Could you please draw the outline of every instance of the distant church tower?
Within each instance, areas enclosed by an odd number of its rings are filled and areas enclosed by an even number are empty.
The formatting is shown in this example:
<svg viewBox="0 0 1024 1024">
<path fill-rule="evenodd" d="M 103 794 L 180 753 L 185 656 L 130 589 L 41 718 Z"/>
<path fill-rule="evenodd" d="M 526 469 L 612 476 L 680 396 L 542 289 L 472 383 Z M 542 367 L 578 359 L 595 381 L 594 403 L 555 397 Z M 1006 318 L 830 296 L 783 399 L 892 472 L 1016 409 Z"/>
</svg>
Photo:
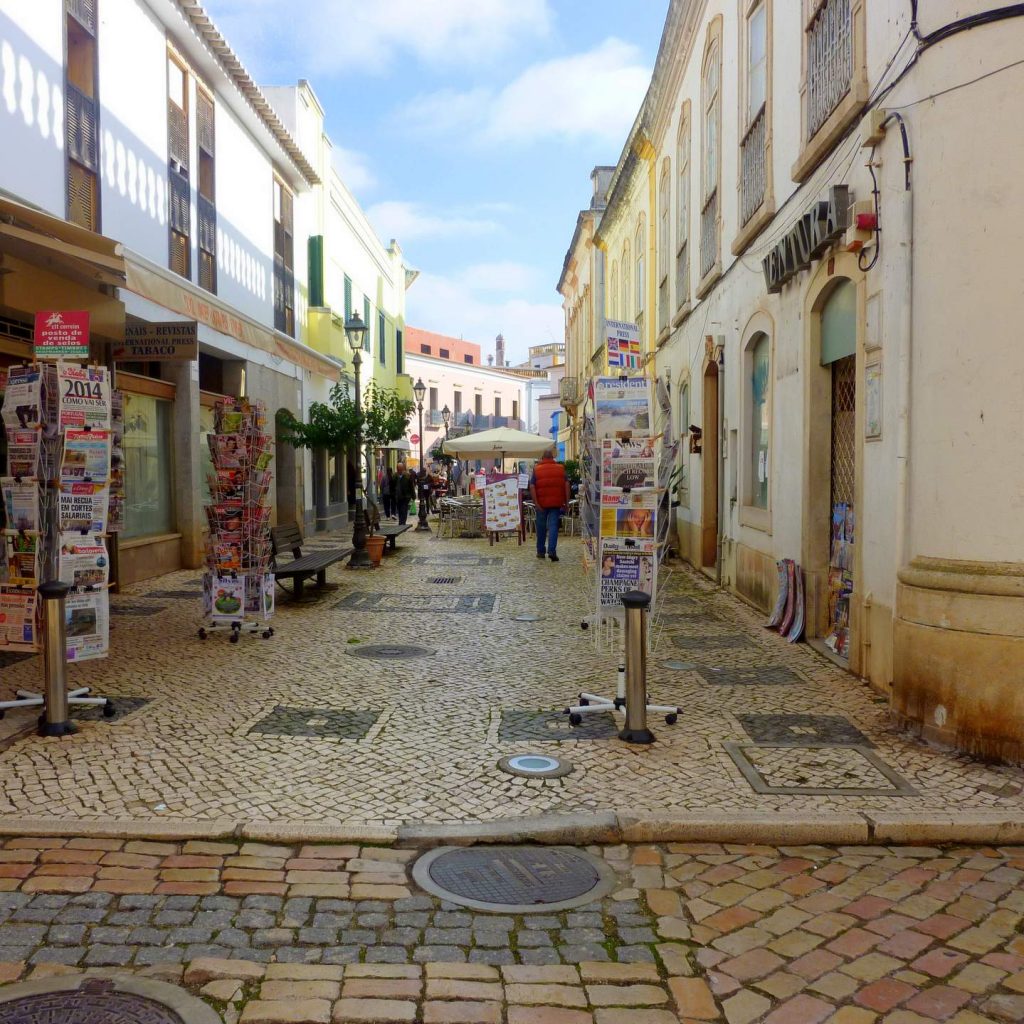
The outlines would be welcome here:
<svg viewBox="0 0 1024 1024">
<path fill-rule="evenodd" d="M 503 335 L 499 333 L 496 338 L 495 362 L 498 367 L 505 367 L 506 363 L 505 358 L 505 341 Z"/>
</svg>

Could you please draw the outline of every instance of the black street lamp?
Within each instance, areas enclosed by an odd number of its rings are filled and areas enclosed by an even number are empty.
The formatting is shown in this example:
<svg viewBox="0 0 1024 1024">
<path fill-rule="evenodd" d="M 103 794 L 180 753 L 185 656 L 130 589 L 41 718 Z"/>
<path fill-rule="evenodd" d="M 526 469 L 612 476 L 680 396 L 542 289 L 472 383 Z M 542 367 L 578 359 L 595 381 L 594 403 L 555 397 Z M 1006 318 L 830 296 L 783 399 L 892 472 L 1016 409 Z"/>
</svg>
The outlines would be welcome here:
<svg viewBox="0 0 1024 1024">
<path fill-rule="evenodd" d="M 424 455 L 423 412 L 423 403 L 427 390 L 420 377 L 413 388 L 419 415 L 419 460 L 420 466 L 418 476 L 419 480 L 418 495 L 418 522 L 414 532 L 431 532 L 427 520 L 427 478 Z"/>
<path fill-rule="evenodd" d="M 451 414 L 449 407 L 445 405 L 441 412 L 444 427 L 445 429 L 445 439 L 448 440 L 449 429 Z"/>
<path fill-rule="evenodd" d="M 364 487 L 362 469 L 363 446 L 360 377 L 362 348 L 367 326 L 362 320 L 358 312 L 354 312 L 344 325 L 346 336 L 353 353 L 353 361 L 355 384 L 355 403 L 359 425 L 356 436 L 356 509 L 353 527 L 353 551 L 348 564 L 349 569 L 373 568 L 367 549 L 367 533 L 364 506 Z"/>
</svg>

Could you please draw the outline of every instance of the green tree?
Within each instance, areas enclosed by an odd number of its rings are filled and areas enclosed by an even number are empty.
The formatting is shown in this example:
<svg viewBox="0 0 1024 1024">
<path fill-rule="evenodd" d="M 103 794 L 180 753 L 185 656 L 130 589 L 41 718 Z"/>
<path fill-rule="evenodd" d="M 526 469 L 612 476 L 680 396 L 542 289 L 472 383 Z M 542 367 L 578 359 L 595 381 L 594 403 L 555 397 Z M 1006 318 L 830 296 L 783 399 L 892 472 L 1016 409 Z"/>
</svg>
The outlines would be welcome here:
<svg viewBox="0 0 1024 1024">
<path fill-rule="evenodd" d="M 362 421 L 350 396 L 347 382 L 339 381 L 331 390 L 329 403 L 313 402 L 310 407 L 308 422 L 302 422 L 287 410 L 281 409 L 277 416 L 277 425 L 281 439 L 294 446 L 314 450 L 323 449 L 334 451 L 350 447 L 355 441 Z"/>
<path fill-rule="evenodd" d="M 384 448 L 405 435 L 409 419 L 416 407 L 412 401 L 401 398 L 395 389 L 382 388 L 372 381 L 367 386 L 363 403 L 363 439 L 368 448 Z"/>
</svg>

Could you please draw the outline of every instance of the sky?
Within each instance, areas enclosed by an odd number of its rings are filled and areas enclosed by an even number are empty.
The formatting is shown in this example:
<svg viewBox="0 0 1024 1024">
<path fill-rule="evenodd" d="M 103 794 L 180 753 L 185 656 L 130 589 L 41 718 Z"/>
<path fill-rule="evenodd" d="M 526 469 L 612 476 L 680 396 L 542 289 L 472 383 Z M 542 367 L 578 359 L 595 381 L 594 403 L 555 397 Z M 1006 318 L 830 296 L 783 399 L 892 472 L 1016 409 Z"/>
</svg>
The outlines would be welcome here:
<svg viewBox="0 0 1024 1024">
<path fill-rule="evenodd" d="M 206 0 L 207 11 L 258 84 L 284 85 L 308 78 L 326 110 L 326 124 L 344 177 L 384 242 L 397 237 L 409 265 L 421 273 L 406 295 L 408 324 L 480 343 L 486 356 L 501 331 L 511 361 L 525 360 L 528 346 L 564 339 L 564 319 L 556 286 L 579 211 L 591 202 L 590 172 L 596 164 L 615 165 L 648 85 L 669 0 L 340 0 Z"/>
</svg>

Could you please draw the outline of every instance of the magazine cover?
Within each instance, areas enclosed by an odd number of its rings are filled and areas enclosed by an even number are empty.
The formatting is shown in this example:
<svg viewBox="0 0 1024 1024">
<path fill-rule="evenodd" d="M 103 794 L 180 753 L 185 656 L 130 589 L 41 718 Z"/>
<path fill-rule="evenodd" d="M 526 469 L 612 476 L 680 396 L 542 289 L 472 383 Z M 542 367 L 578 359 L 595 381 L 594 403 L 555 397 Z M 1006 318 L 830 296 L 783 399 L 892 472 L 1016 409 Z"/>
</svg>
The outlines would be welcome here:
<svg viewBox="0 0 1024 1024">
<path fill-rule="evenodd" d="M 7 532 L 4 536 L 7 585 L 19 587 L 36 587 L 40 584 L 41 548 L 41 534 L 20 532 L 16 533 Z"/>
<path fill-rule="evenodd" d="M 7 429 L 23 430 L 36 428 L 41 423 L 42 389 L 42 377 L 40 369 L 29 366 L 13 366 L 9 368 L 2 410 L 2 418 Z"/>
<path fill-rule="evenodd" d="M 111 400 L 108 370 L 101 367 L 84 367 L 71 364 L 57 363 L 58 404 L 58 426 L 60 431 L 89 427 L 94 430 L 109 430 L 111 422 Z"/>
<path fill-rule="evenodd" d="M 605 503 L 605 495 L 602 495 L 601 524 L 601 539 L 655 539 L 656 508 L 645 507 L 641 504 L 630 506 L 610 505 Z M 629 497 L 640 497 L 638 494 Z"/>
<path fill-rule="evenodd" d="M 656 439 L 651 437 L 606 439 L 601 442 L 602 474 L 602 487 L 635 488 L 654 487 L 657 483 L 656 458 Z"/>
<path fill-rule="evenodd" d="M 70 592 L 65 600 L 65 616 L 67 636 L 67 661 L 74 662 L 89 660 L 105 656 L 109 648 L 109 596 L 106 589 L 96 591 Z"/>
<path fill-rule="evenodd" d="M 653 544 L 629 548 L 619 540 L 602 540 L 599 579 L 599 603 L 602 608 L 621 607 L 621 594 L 639 590 L 654 598 L 657 568 L 657 559 Z"/>
<path fill-rule="evenodd" d="M 213 615 L 214 620 L 231 621 L 242 618 L 245 606 L 245 575 L 234 576 L 217 574 L 213 581 L 212 593 L 213 597 Z"/>
<path fill-rule="evenodd" d="M 39 502 L 36 479 L 32 477 L 17 480 L 12 477 L 4 477 L 0 483 L 0 488 L 2 488 L 6 528 L 10 530 L 27 531 L 39 531 L 40 527 Z"/>
<path fill-rule="evenodd" d="M 98 537 L 83 537 L 73 534 L 61 536 L 61 544 L 59 558 L 59 579 L 77 589 L 84 589 L 90 587 L 104 587 L 109 581 L 109 557 L 103 540 Z"/>
<path fill-rule="evenodd" d="M 649 436 L 652 428 L 651 389 L 649 380 L 643 377 L 625 378 L 597 378 L 594 383 L 596 433 L 599 438 L 610 438 L 638 436 Z"/>
</svg>

